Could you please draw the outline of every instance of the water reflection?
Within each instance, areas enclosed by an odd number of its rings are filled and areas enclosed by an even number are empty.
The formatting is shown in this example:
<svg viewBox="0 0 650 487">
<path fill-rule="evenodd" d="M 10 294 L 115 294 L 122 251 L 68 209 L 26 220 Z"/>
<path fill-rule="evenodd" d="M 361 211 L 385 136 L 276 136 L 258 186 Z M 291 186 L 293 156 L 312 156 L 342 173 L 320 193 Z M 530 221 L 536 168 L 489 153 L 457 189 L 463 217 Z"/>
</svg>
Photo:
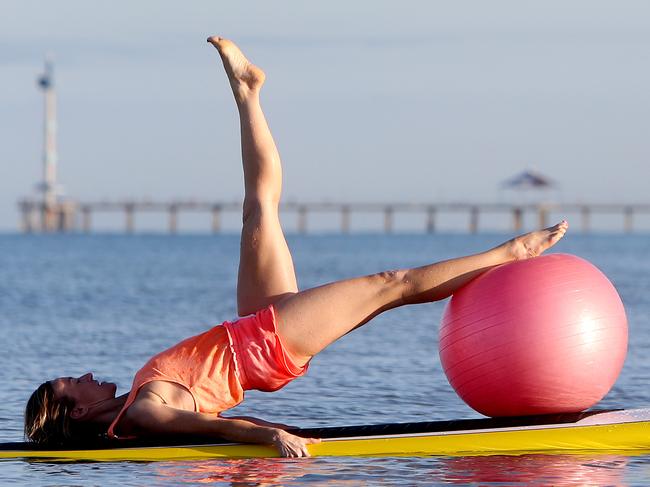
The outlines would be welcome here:
<svg viewBox="0 0 650 487">
<path fill-rule="evenodd" d="M 533 455 L 511 456 L 461 457 L 440 459 L 442 469 L 438 480 L 451 483 L 463 484 L 472 483 L 510 483 L 533 485 L 563 485 L 567 486 L 598 485 L 623 485 L 624 469 L 628 462 L 628 457 L 616 455 L 593 456 L 559 455 Z"/>
<path fill-rule="evenodd" d="M 293 459 L 264 459 L 208 461 L 180 463 L 176 462 L 158 466 L 156 473 L 157 480 L 165 479 L 164 484 L 175 485 L 186 483 L 213 483 L 221 485 L 251 486 L 256 485 L 302 485 L 306 483 L 345 485 L 359 485 L 363 484 L 382 485 L 395 485 L 403 483 L 405 479 L 417 484 L 423 483 L 418 478 L 427 479 L 427 471 L 437 471 L 438 460 L 434 458 L 403 458 L 334 457 L 328 458 Z"/>
<path fill-rule="evenodd" d="M 617 455 L 587 456 L 565 455 L 523 455 L 515 456 L 396 458 L 355 458 L 273 459 L 219 460 L 157 464 L 155 476 L 163 483 L 172 485 L 186 483 L 211 483 L 242 486 L 299 484 L 312 482 L 342 485 L 365 483 L 388 484 L 406 482 L 417 484 L 446 483 L 458 484 L 525 485 L 560 485 L 564 486 L 599 485 L 625 485 L 624 476 L 629 457 Z"/>
<path fill-rule="evenodd" d="M 196 462 L 176 462 L 168 464 L 161 464 L 157 470 L 158 478 L 167 480 L 170 484 L 191 483 L 222 483 L 226 485 L 249 486 L 273 484 L 271 485 L 285 484 L 294 480 L 301 475 L 300 464 L 307 471 L 312 470 L 310 464 L 314 463 L 313 459 L 290 460 L 276 459 L 246 459 L 241 460 L 206 461 Z"/>
</svg>

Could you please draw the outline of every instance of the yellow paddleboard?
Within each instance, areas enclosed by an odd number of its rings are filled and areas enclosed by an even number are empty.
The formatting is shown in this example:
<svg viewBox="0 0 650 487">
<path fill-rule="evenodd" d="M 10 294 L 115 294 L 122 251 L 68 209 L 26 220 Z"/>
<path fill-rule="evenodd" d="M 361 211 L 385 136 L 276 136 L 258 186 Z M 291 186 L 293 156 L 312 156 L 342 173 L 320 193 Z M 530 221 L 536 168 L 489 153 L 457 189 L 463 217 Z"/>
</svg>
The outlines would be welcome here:
<svg viewBox="0 0 650 487">
<path fill-rule="evenodd" d="M 456 456 L 579 453 L 609 453 L 642 454 L 650 451 L 650 408 L 644 409 L 597 411 L 569 414 L 506 418 L 497 418 L 321 428 L 292 430 L 300 436 L 323 438 L 322 443 L 308 446 L 312 456 Z M 277 451 L 273 447 L 191 438 L 177 438 L 168 440 L 102 440 L 92 444 L 47 448 L 28 443 L 0 443 L 0 459 L 30 458 L 57 461 L 158 461 L 223 458 L 277 457 Z"/>
</svg>

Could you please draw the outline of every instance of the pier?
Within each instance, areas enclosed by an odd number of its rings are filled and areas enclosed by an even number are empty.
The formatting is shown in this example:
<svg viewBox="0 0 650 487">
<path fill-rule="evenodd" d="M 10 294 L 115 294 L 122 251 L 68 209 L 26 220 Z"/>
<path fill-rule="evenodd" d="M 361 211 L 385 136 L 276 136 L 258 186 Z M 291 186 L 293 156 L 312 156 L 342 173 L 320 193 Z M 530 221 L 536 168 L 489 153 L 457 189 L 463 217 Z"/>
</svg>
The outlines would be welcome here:
<svg viewBox="0 0 650 487">
<path fill-rule="evenodd" d="M 523 230 L 525 217 L 534 218 L 537 227 L 548 226 L 550 214 L 579 215 L 578 221 L 574 220 L 574 228 L 590 232 L 594 215 L 621 215 L 624 233 L 633 233 L 635 216 L 641 214 L 650 214 L 650 204 L 580 203 L 537 203 L 533 204 L 440 202 L 434 203 L 378 203 L 288 202 L 280 206 L 281 212 L 295 215 L 297 232 L 305 234 L 309 231 L 309 216 L 320 213 L 334 213 L 339 215 L 340 222 L 339 231 L 345 234 L 353 231 L 352 215 L 374 213 L 383 215 L 383 227 L 376 230 L 388 233 L 394 232 L 395 220 L 399 215 L 408 214 L 422 215 L 422 230 L 427 233 L 435 233 L 437 220 L 441 214 L 458 214 L 459 220 L 467 220 L 467 233 L 478 233 L 481 227 L 480 223 L 483 216 L 497 214 L 510 221 L 509 227 L 516 231 Z M 172 234 L 177 233 L 182 213 L 195 212 L 205 213 L 211 216 L 211 232 L 220 233 L 222 216 L 226 212 L 237 214 L 241 212 L 241 202 L 197 201 L 193 200 L 161 201 L 109 201 L 56 203 L 50 207 L 43 201 L 25 199 L 19 202 L 22 230 L 27 233 L 40 232 L 92 232 L 93 216 L 99 213 L 121 213 L 124 218 L 124 233 L 136 233 L 137 213 L 162 213 L 167 215 L 167 231 Z"/>
<path fill-rule="evenodd" d="M 162 213 L 167 215 L 169 233 L 177 234 L 181 213 L 196 212 L 206 213 L 211 216 L 211 231 L 216 234 L 222 230 L 222 215 L 227 212 L 241 214 L 241 202 L 181 200 L 166 201 L 132 200 L 81 202 L 65 197 L 57 178 L 58 157 L 56 132 L 57 124 L 56 116 L 57 110 L 52 61 L 46 60 L 44 73 L 36 80 L 44 99 L 42 178 L 36 186 L 36 196 L 24 198 L 18 202 L 21 229 L 26 233 L 38 233 L 93 232 L 93 216 L 102 213 L 117 213 L 123 215 L 125 233 L 136 233 L 137 214 L 146 213 Z M 340 219 L 339 229 L 341 233 L 353 232 L 352 215 L 383 214 L 383 231 L 388 234 L 394 231 L 396 219 L 404 214 L 421 215 L 423 231 L 434 234 L 441 215 L 451 214 L 458 215 L 458 221 L 467 221 L 467 231 L 474 234 L 481 230 L 481 219 L 487 215 L 499 214 L 515 232 L 523 230 L 526 217 L 533 218 L 537 228 L 547 226 L 550 215 L 579 215 L 579 225 L 583 232 L 590 232 L 594 215 L 614 214 L 622 217 L 624 233 L 635 231 L 635 217 L 640 214 L 650 214 L 650 203 L 627 204 L 581 203 L 574 204 L 542 202 L 535 203 L 445 202 L 438 201 L 421 203 L 407 202 L 288 202 L 281 205 L 280 212 L 295 214 L 297 233 L 306 233 L 310 230 L 309 217 L 315 214 L 338 214 Z M 510 188 L 542 188 L 550 186 L 549 182 L 538 174 L 526 171 L 507 183 Z"/>
</svg>

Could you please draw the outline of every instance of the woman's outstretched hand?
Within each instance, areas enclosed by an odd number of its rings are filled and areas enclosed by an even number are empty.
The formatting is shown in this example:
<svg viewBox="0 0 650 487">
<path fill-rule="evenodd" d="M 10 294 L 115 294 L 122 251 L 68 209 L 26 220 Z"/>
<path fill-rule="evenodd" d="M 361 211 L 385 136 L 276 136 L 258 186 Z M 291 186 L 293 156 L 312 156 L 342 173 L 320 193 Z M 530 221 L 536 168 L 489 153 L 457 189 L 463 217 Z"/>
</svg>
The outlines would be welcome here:
<svg viewBox="0 0 650 487">
<path fill-rule="evenodd" d="M 273 443 L 282 457 L 309 457 L 310 455 L 306 445 L 320 443 L 322 440 L 315 438 L 303 438 L 289 433 L 281 429 L 277 429 L 274 435 L 274 439 Z"/>
</svg>

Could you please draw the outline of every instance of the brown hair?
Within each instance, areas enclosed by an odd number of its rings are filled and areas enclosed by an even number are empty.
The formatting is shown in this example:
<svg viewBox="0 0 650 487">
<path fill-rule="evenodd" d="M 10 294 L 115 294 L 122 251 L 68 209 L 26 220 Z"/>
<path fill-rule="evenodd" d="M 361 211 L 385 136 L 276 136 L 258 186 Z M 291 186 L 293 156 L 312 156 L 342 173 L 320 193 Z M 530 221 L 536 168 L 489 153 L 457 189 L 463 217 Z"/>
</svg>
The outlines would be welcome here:
<svg viewBox="0 0 650 487">
<path fill-rule="evenodd" d="M 101 424 L 84 421 L 78 421 L 71 418 L 70 413 L 74 407 L 74 401 L 68 398 L 56 399 L 51 382 L 44 382 L 31 395 L 26 405 L 24 423 L 24 432 L 27 439 L 40 444 L 62 445 L 76 442 L 94 440 L 105 435 L 105 429 Z"/>
<path fill-rule="evenodd" d="M 45 382 L 38 387 L 28 400 L 25 412 L 24 433 L 29 440 L 41 444 L 62 444 L 73 437 L 72 419 L 68 416 L 74 405 L 72 401 L 66 398 L 56 399 L 53 388 L 50 382 Z"/>
</svg>

